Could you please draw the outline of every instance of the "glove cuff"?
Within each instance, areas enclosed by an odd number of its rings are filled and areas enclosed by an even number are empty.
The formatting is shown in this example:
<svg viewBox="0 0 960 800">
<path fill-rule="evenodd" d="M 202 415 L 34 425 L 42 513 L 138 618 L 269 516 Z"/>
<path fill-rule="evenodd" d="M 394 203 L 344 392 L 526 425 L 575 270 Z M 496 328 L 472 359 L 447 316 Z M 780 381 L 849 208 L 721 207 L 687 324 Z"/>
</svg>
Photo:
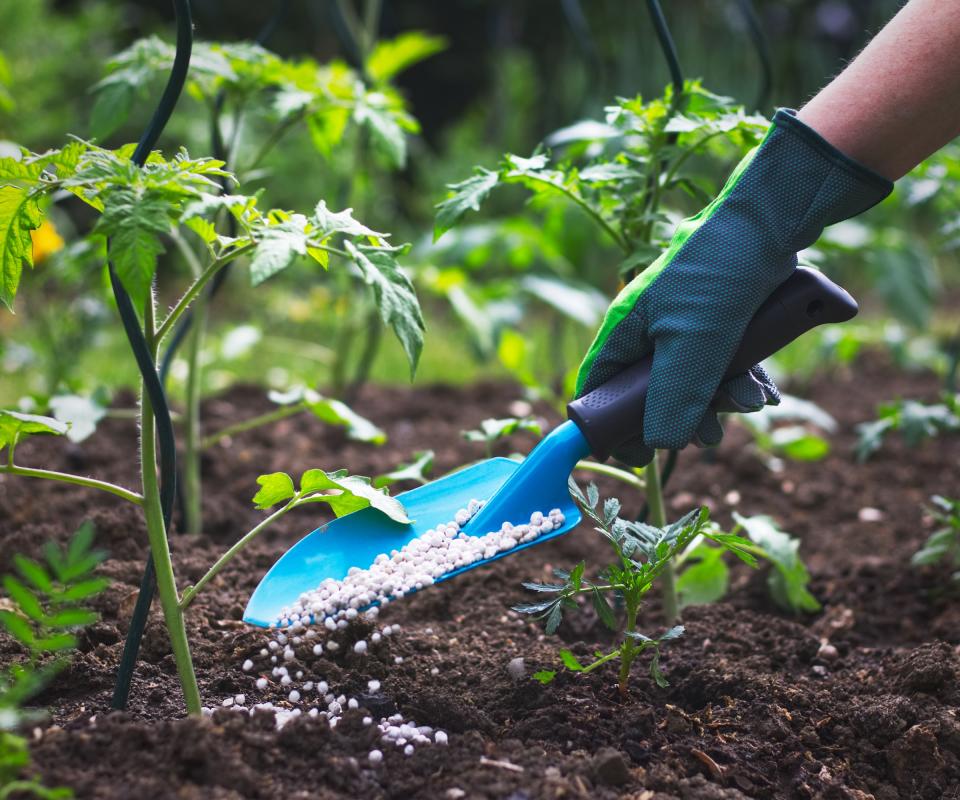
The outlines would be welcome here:
<svg viewBox="0 0 960 800">
<path fill-rule="evenodd" d="M 792 224 L 785 230 L 782 225 L 774 225 L 771 230 L 777 231 L 780 244 L 788 251 L 797 252 L 813 244 L 826 226 L 858 215 L 880 202 L 892 192 L 892 182 L 843 153 L 796 117 L 796 112 L 790 109 L 781 109 L 776 112 L 770 131 L 759 149 L 755 160 L 763 172 L 769 164 L 771 184 L 779 186 L 774 204 L 779 210 L 779 221 L 791 220 Z"/>
</svg>

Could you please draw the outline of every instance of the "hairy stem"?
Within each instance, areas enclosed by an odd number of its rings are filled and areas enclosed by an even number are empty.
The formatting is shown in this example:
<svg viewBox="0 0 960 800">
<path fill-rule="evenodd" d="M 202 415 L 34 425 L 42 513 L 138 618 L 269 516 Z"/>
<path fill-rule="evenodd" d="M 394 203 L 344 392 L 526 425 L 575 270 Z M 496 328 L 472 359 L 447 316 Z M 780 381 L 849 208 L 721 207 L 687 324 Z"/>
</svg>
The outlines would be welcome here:
<svg viewBox="0 0 960 800">
<path fill-rule="evenodd" d="M 232 546 L 214 563 L 203 577 L 194 585 L 186 588 L 180 601 L 180 607 L 183 611 L 192 603 L 196 596 L 230 561 L 263 531 L 296 506 L 299 496 L 291 500 L 285 505 L 263 520 L 240 539 Z"/>
<path fill-rule="evenodd" d="M 50 480 L 97 489 L 112 494 L 137 505 L 143 505 L 144 498 L 141 494 L 111 483 L 77 475 L 41 469 L 34 469 L 11 464 L 7 465 L 0 465 L 0 474 L 7 474 L 25 477 Z"/>
<path fill-rule="evenodd" d="M 654 458 L 645 469 L 647 489 L 646 493 L 649 510 L 649 521 L 654 527 L 662 528 L 666 526 L 666 519 L 663 495 L 658 465 L 659 458 L 656 452 Z M 661 583 L 661 591 L 664 617 L 666 623 L 669 627 L 674 624 L 678 617 L 678 601 L 675 580 L 675 571 L 672 561 L 667 561 L 659 575 Z"/>
<path fill-rule="evenodd" d="M 207 298 L 201 295 L 197 300 L 193 310 L 193 329 L 191 333 L 188 354 L 188 367 L 185 424 L 184 504 L 186 533 L 199 534 L 202 530 L 201 435 L 201 425 L 200 408 L 202 373 L 201 357 L 207 317 Z"/>
<path fill-rule="evenodd" d="M 148 536 L 156 572 L 157 588 L 188 713 L 198 716 L 202 711 L 200 695 L 186 632 L 184 617 L 179 605 L 179 600 L 163 515 L 156 464 L 156 425 L 154 412 L 145 388 L 141 386 L 141 477 L 143 485 L 144 509 Z M 155 333 L 152 291 L 144 309 L 144 322 L 147 341 L 155 359 L 159 340 Z"/>
</svg>

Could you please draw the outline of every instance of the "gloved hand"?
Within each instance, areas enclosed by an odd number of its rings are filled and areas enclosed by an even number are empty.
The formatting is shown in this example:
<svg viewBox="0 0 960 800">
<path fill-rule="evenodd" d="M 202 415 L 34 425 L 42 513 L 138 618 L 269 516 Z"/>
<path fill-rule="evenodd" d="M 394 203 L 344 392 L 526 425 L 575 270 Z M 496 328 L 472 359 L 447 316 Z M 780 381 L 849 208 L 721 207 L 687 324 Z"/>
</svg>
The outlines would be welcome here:
<svg viewBox="0 0 960 800">
<path fill-rule="evenodd" d="M 651 461 L 654 448 L 681 449 L 695 438 L 702 445 L 719 444 L 723 431 L 710 405 L 719 388 L 742 411 L 754 411 L 779 401 L 779 392 L 760 366 L 720 384 L 751 318 L 762 303 L 797 267 L 797 252 L 813 244 L 827 225 L 858 215 L 891 193 L 893 183 L 839 152 L 811 128 L 799 121 L 792 110 L 780 109 L 762 142 L 742 160 L 716 199 L 696 215 L 680 223 L 666 252 L 618 293 L 578 372 L 576 396 L 580 398 L 653 350 L 654 357 L 642 425 L 637 419 L 638 435 L 613 452 L 617 459 L 639 467 Z"/>
</svg>

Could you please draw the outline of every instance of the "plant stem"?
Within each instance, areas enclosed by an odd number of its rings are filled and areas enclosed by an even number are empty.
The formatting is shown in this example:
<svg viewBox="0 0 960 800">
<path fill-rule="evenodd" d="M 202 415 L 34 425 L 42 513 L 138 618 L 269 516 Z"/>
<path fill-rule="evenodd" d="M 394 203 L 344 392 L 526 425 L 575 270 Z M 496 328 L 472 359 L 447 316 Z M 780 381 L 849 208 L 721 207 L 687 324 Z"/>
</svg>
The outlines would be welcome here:
<svg viewBox="0 0 960 800">
<path fill-rule="evenodd" d="M 112 494 L 137 505 L 143 505 L 144 499 L 142 495 L 114 484 L 87 477 L 42 469 L 36 469 L 17 466 L 12 465 L 0 465 L 0 474 L 8 474 L 27 477 L 50 480 L 97 489 Z"/>
<path fill-rule="evenodd" d="M 200 451 L 206 450 L 225 438 L 269 424 L 299 414 L 306 409 L 305 403 L 297 403 L 289 405 L 282 406 L 275 410 L 226 427 L 200 440 Z"/>
<path fill-rule="evenodd" d="M 219 270 L 237 258 L 255 247 L 256 243 L 251 242 L 228 253 L 212 261 L 194 281 L 160 325 L 156 331 L 156 339 L 157 343 L 161 342 L 166 335 L 170 333 L 176 323 L 193 301 Z"/>
<path fill-rule="evenodd" d="M 379 313 L 376 308 L 372 308 L 368 314 L 365 323 L 366 334 L 363 348 L 360 355 L 358 364 L 353 377 L 344 394 L 344 401 L 349 404 L 353 403 L 362 387 L 364 386 L 368 379 L 382 339 L 383 328 L 380 322 Z"/>
<path fill-rule="evenodd" d="M 625 635 L 623 643 L 620 649 L 621 662 L 619 674 L 618 688 L 621 695 L 626 697 L 628 690 L 629 676 L 633 661 L 639 649 L 631 636 Z M 634 632 L 636 628 L 636 622 L 639 609 L 639 601 L 625 593 L 626 613 L 625 634 L 630 633 Z"/>
<path fill-rule="evenodd" d="M 605 464 L 588 460 L 582 460 L 576 464 L 575 469 L 589 471 L 610 477 L 629 485 L 639 490 L 644 490 L 646 487 L 646 482 L 641 478 L 633 473 Z"/>
<path fill-rule="evenodd" d="M 178 595 L 160 497 L 156 460 L 156 427 L 153 409 L 145 388 L 141 386 L 141 477 L 143 485 L 144 509 L 148 536 L 156 572 L 157 588 L 188 713 L 198 716 L 201 712 L 201 700 L 187 637 L 183 613 L 180 609 Z M 159 339 L 154 328 L 154 301 L 152 290 L 144 311 L 144 323 L 147 342 L 155 359 Z"/>
<path fill-rule="evenodd" d="M 647 489 L 646 493 L 649 510 L 649 523 L 658 528 L 664 528 L 666 524 L 664 501 L 658 466 L 658 453 L 655 453 L 653 459 L 645 469 Z M 678 601 L 675 583 L 675 573 L 672 561 L 668 561 L 660 574 L 663 610 L 665 621 L 668 626 L 673 625 L 678 617 Z"/>
<path fill-rule="evenodd" d="M 285 505 L 263 520 L 240 539 L 223 554 L 210 568 L 207 572 L 196 584 L 189 587 L 185 590 L 179 604 L 181 610 L 185 610 L 193 601 L 198 593 L 221 571 L 223 567 L 252 541 L 259 534 L 296 506 L 299 496 L 291 500 Z"/>
<path fill-rule="evenodd" d="M 193 324 L 188 353 L 188 367 L 185 424 L 185 453 L 184 480 L 182 490 L 184 494 L 185 527 L 188 534 L 199 534 L 202 529 L 201 439 L 200 397 L 201 393 L 202 373 L 201 356 L 207 316 L 207 297 L 202 295 L 196 301 L 193 311 Z"/>
</svg>

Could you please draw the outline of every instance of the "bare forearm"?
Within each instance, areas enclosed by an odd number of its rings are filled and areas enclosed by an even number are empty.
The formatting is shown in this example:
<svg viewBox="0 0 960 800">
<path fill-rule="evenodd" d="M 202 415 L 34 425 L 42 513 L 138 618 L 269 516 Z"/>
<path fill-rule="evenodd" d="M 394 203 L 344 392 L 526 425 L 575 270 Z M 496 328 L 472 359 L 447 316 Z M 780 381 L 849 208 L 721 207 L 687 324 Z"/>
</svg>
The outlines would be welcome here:
<svg viewBox="0 0 960 800">
<path fill-rule="evenodd" d="M 798 117 L 843 152 L 892 180 L 896 180 L 960 133 L 960 0 L 911 0 L 843 72 L 801 109 Z"/>
</svg>

